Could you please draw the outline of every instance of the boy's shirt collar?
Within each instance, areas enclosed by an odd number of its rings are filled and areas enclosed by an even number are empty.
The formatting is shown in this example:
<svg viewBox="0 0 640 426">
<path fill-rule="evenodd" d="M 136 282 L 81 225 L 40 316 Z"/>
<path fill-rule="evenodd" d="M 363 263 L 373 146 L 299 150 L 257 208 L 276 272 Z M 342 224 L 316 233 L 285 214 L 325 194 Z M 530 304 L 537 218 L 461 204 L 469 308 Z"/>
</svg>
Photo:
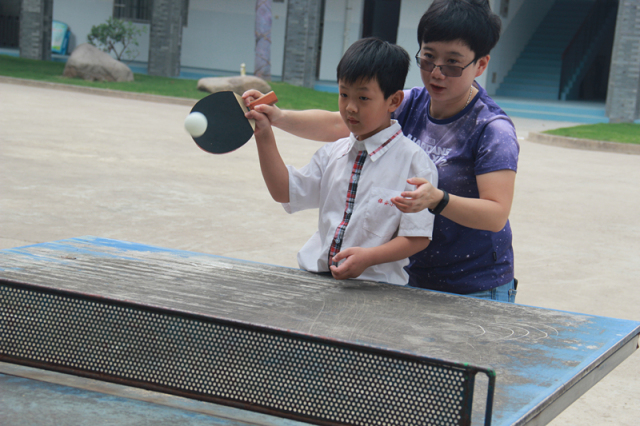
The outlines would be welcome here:
<svg viewBox="0 0 640 426">
<path fill-rule="evenodd" d="M 401 127 L 396 120 L 391 120 L 391 124 L 388 128 L 384 129 L 372 136 L 362 141 L 357 140 L 352 132 L 349 137 L 349 143 L 347 148 L 341 156 L 345 155 L 353 149 L 355 149 L 359 152 L 366 148 L 369 157 L 373 163 L 374 162 L 388 151 L 393 144 L 398 140 L 398 136 L 402 133 Z"/>
</svg>

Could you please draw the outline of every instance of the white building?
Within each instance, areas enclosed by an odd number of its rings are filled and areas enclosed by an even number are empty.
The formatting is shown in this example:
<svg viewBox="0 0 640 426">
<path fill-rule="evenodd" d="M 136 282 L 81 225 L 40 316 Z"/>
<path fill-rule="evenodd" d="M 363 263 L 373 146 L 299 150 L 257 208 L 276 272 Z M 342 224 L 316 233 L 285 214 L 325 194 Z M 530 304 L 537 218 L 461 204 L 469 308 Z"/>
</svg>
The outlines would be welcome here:
<svg viewBox="0 0 640 426">
<path fill-rule="evenodd" d="M 633 87 L 632 100 L 636 119 L 640 114 L 640 18 L 636 0 L 489 0 L 491 7 L 502 18 L 502 36 L 492 53 L 488 69 L 477 81 L 492 95 L 542 99 L 605 100 L 612 87 Z M 376 35 L 398 43 L 412 55 L 419 49 L 416 34 L 418 22 L 433 0 L 271 0 L 271 73 L 275 81 L 282 78 L 285 64 L 298 37 L 291 37 L 292 31 L 316 25 L 304 35 L 310 39 L 293 48 L 304 54 L 303 50 L 313 50 L 311 62 L 312 71 L 304 70 L 314 83 L 335 82 L 335 71 L 341 55 L 350 44 L 363 36 Z M 263 0 L 155 0 L 171 4 L 183 2 L 187 11 L 182 30 L 178 61 L 180 66 L 222 73 L 239 73 L 241 64 L 245 64 L 247 73 L 254 72 L 256 3 Z M 139 40 L 140 55 L 135 59 L 144 63 L 149 60 L 151 0 L 0 0 L 0 15 L 20 4 L 52 2 L 52 19 L 68 24 L 71 34 L 70 49 L 86 41 L 92 26 L 105 22 L 107 18 L 126 9 L 138 26 L 147 28 Z M 409 71 L 407 87 L 421 85 L 418 68 L 414 64 Z M 628 69 L 621 70 L 621 75 L 609 74 L 610 64 L 617 60 L 632 67 L 631 74 Z M 575 46 L 586 40 L 585 27 L 597 35 L 586 41 L 588 46 Z M 614 33 L 619 40 L 617 51 L 614 45 Z M 572 49 L 576 51 L 572 63 L 569 57 Z M 611 109 L 613 101 L 607 99 L 607 108 Z M 620 65 L 610 69 L 620 72 Z"/>
</svg>

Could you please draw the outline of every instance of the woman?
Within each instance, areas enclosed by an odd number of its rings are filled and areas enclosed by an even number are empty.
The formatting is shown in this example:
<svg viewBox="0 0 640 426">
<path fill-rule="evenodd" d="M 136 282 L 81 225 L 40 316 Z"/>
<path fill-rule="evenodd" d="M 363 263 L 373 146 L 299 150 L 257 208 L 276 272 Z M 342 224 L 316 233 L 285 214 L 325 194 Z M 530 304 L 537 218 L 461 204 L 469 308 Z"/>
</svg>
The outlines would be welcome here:
<svg viewBox="0 0 640 426">
<path fill-rule="evenodd" d="M 407 270 L 410 276 L 409 286 L 504 301 L 514 302 L 516 290 L 511 230 L 508 220 L 513 198 L 519 148 L 513 123 L 474 79 L 484 73 L 490 58 L 489 53 L 498 41 L 501 23 L 486 0 L 435 0 L 423 16 L 418 27 L 419 52 L 416 57 L 424 86 L 405 91 L 404 101 L 394 115 L 402 127 L 404 133 L 428 153 L 438 168 L 439 188 L 422 179 L 409 180 L 418 188 L 392 200 L 400 210 L 408 214 L 428 208 L 436 217 L 432 242 L 425 250 L 411 257 Z M 266 114 L 273 125 L 293 134 L 309 139 L 329 141 L 348 136 L 349 132 L 338 113 L 318 110 L 286 111 L 273 106 L 261 105 L 255 109 Z M 242 96 L 248 101 L 261 95 L 256 91 L 248 91 Z"/>
</svg>

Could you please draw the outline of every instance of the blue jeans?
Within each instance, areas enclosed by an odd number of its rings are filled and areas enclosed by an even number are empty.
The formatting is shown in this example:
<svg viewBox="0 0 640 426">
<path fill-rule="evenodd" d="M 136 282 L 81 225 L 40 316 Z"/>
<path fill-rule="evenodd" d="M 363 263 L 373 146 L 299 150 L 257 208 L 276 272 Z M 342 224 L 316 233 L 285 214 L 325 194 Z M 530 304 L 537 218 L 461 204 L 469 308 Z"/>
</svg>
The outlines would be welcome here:
<svg viewBox="0 0 640 426">
<path fill-rule="evenodd" d="M 506 302 L 515 303 L 515 299 L 517 292 L 517 280 L 514 279 L 510 282 L 504 285 L 495 288 L 490 290 L 482 291 L 465 295 L 466 296 L 474 297 L 483 299 L 499 301 Z"/>
</svg>

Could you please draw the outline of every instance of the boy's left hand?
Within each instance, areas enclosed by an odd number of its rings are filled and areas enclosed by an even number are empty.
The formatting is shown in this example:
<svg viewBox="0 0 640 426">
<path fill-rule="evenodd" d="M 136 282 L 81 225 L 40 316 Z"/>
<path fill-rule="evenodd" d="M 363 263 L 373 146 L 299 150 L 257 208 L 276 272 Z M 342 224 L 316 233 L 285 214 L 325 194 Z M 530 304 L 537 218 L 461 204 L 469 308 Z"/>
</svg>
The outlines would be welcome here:
<svg viewBox="0 0 640 426">
<path fill-rule="evenodd" d="M 341 251 L 333 257 L 333 262 L 338 263 L 343 259 L 345 261 L 337 266 L 331 265 L 330 270 L 335 279 L 340 280 L 355 278 L 361 275 L 364 271 L 366 269 L 372 265 L 369 253 L 369 249 L 358 247 L 352 247 Z"/>
</svg>

